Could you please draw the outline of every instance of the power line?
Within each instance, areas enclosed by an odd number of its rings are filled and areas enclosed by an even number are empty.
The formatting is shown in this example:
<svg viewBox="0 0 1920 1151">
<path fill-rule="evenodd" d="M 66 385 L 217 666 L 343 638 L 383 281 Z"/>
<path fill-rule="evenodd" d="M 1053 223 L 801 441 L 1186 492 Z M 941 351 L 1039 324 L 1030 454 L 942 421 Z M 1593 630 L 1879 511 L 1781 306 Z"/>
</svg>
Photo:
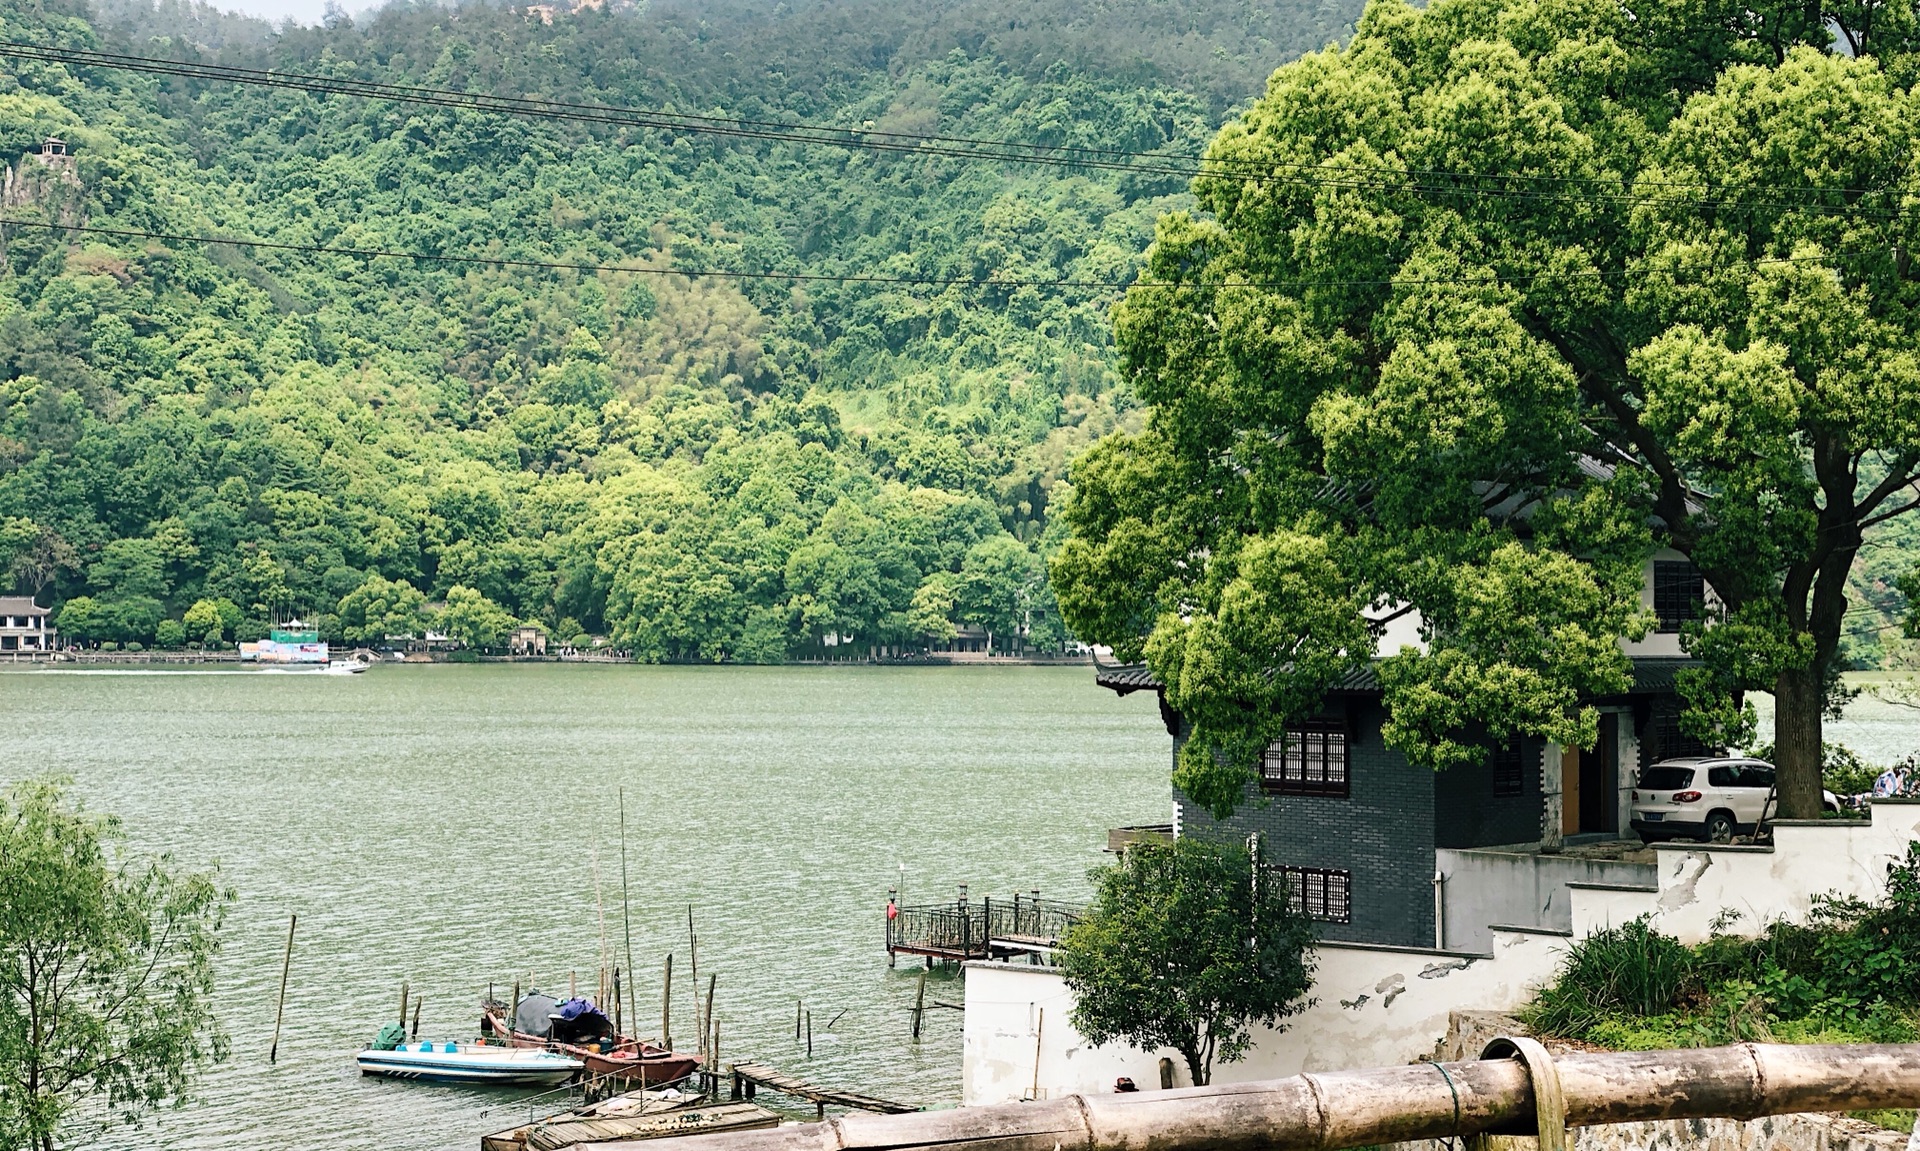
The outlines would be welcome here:
<svg viewBox="0 0 1920 1151">
<path fill-rule="evenodd" d="M 1242 288 L 1269 290 L 1427 286 L 1493 287 L 1561 277 L 1612 278 L 1628 274 L 1623 270 L 1594 270 L 1576 273 L 1548 272 L 1502 277 L 1496 272 L 1479 276 L 1352 279 L 1230 280 L 1202 282 L 1168 280 L 1002 279 L 971 277 L 909 276 L 848 273 L 843 274 L 729 269 L 665 268 L 643 264 L 625 264 L 422 252 L 413 250 L 296 243 L 249 238 L 62 223 L 0 216 L 0 226 L 167 242 L 244 247 L 299 253 L 343 256 L 365 260 L 394 258 L 449 265 L 469 265 L 583 272 L 609 272 L 699 278 L 934 287 L 1019 288 L 1117 291 L 1138 287 L 1191 288 L 1214 291 Z M 1820 256 L 1762 257 L 1732 262 L 1750 267 L 1777 264 L 1822 263 L 1834 258 L 1879 254 L 1887 249 L 1841 251 Z"/>
<path fill-rule="evenodd" d="M 1373 190 L 1445 197 L 1489 198 L 1731 209 L 1782 208 L 1893 219 L 1905 216 L 1910 209 L 1863 207 L 1861 198 L 1903 195 L 1903 188 L 1867 189 L 1634 181 L 1621 177 L 1550 176 L 1287 162 L 1253 165 L 1168 153 L 1013 141 L 670 112 L 528 97 L 508 97 L 457 89 L 414 86 L 1 41 L 0 56 L 153 75 L 400 102 L 534 118 L 604 124 L 686 134 L 828 146 L 852 150 L 1180 177 L 1264 181 L 1351 190 Z M 1729 198 L 1744 192 L 1830 197 L 1841 203 L 1809 203 L 1778 199 L 1753 201 Z M 1628 188 L 1695 189 L 1702 195 L 1648 196 Z M 1545 185 L 1547 190 L 1515 185 Z"/>
</svg>

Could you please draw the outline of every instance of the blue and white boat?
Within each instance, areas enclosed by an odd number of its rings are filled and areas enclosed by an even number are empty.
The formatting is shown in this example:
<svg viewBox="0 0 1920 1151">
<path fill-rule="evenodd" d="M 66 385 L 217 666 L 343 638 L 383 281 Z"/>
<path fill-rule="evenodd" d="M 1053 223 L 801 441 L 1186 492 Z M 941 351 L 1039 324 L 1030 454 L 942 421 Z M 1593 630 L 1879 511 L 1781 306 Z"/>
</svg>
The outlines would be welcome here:
<svg viewBox="0 0 1920 1151">
<path fill-rule="evenodd" d="M 507 1085 L 559 1085 L 572 1079 L 584 1066 L 580 1060 L 548 1051 L 468 1043 L 423 1041 L 404 1043 L 388 1051 L 370 1048 L 357 1052 L 356 1059 L 362 1074 L 447 1083 Z"/>
</svg>

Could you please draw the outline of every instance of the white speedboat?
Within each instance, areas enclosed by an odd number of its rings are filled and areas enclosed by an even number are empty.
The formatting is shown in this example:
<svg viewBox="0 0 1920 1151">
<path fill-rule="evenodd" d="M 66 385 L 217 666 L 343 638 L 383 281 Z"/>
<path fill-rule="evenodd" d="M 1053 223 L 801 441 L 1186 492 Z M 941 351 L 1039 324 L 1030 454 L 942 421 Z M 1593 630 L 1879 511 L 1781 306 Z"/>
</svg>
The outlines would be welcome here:
<svg viewBox="0 0 1920 1151">
<path fill-rule="evenodd" d="M 369 664 L 355 659 L 333 659 L 325 666 L 324 671 L 329 674 L 342 675 L 350 675 L 363 673 L 368 670 Z"/>
<path fill-rule="evenodd" d="M 449 1083 L 512 1085 L 557 1085 L 567 1082 L 584 1068 L 581 1060 L 547 1051 L 467 1043 L 422 1041 L 405 1043 L 392 1050 L 365 1049 L 355 1055 L 362 1074 Z"/>
</svg>

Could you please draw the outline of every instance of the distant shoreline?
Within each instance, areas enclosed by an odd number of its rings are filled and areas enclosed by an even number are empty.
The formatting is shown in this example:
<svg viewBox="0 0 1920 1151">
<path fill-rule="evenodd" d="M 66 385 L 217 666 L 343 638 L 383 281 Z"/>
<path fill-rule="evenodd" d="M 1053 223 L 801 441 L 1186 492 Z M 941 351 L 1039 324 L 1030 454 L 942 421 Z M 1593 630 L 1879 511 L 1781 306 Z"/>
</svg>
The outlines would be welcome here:
<svg viewBox="0 0 1920 1151">
<path fill-rule="evenodd" d="M 908 657 L 788 660 L 777 664 L 712 664 L 687 661 L 648 665 L 630 659 L 598 655 L 566 656 L 527 656 L 479 655 L 469 659 L 452 659 L 448 653 L 413 653 L 404 659 L 382 658 L 373 662 L 376 667 L 462 664 L 585 664 L 652 666 L 918 667 L 1091 666 L 1094 660 L 1088 655 L 1040 656 L 985 655 L 978 653 L 940 654 Z M 47 653 L 0 653 L 0 667 L 63 666 L 115 667 L 120 666 L 170 666 L 243 665 L 237 651 L 206 652 L 192 651 L 104 652 L 90 651 Z"/>
</svg>

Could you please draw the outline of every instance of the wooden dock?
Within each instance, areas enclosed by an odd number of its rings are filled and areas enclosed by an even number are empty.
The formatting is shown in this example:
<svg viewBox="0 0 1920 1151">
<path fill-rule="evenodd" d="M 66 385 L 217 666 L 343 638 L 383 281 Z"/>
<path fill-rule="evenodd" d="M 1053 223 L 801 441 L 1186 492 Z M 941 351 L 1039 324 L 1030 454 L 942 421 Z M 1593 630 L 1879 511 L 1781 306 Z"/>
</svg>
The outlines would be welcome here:
<svg viewBox="0 0 1920 1151">
<path fill-rule="evenodd" d="M 890 913 L 886 925 L 886 946 L 891 966 L 900 954 L 925 958 L 928 968 L 936 962 L 963 962 L 976 959 L 1002 959 L 1022 954 L 1047 955 L 1058 943 L 1059 937 L 1085 911 L 1081 905 L 1039 899 L 1037 892 L 1030 895 L 1016 894 L 1011 900 L 991 898 L 970 902 L 963 896 L 952 904 L 900 908 L 889 899 Z"/>
<path fill-rule="evenodd" d="M 643 1106 L 633 1104 L 634 1094 L 615 1097 L 587 1107 L 482 1137 L 481 1151 L 556 1151 L 584 1144 L 674 1137 L 688 1135 L 755 1130 L 779 1126 L 780 1115 L 756 1104 L 740 1102 L 663 1106 L 657 1101 L 649 1101 Z"/>
<path fill-rule="evenodd" d="M 817 1117 L 823 1118 L 826 1106 L 831 1105 L 886 1114 L 898 1114 L 919 1111 L 919 1106 L 882 1099 L 859 1093 L 818 1086 L 763 1064 L 746 1062 L 731 1065 L 733 1100 L 754 1100 L 756 1088 L 760 1087 L 815 1102 Z"/>
</svg>

